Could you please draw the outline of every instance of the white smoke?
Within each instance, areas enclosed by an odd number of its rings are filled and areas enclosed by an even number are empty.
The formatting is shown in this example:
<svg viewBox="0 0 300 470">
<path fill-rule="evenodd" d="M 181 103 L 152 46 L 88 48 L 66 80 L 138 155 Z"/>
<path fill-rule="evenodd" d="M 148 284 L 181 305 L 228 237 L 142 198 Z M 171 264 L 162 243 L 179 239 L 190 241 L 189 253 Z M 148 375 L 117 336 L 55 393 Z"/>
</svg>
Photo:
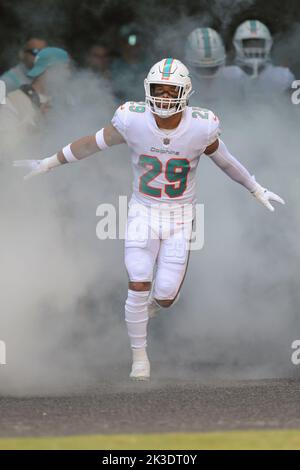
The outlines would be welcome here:
<svg viewBox="0 0 300 470">
<path fill-rule="evenodd" d="M 223 122 L 223 138 L 231 151 L 256 177 L 257 181 L 285 198 L 286 206 L 277 205 L 274 213 L 269 212 L 262 206 L 241 186 L 233 182 L 205 156 L 201 157 L 198 173 L 198 201 L 205 203 L 205 243 L 203 251 L 192 253 L 182 298 L 173 310 L 163 312 L 160 328 L 165 328 L 163 349 L 173 356 L 173 364 L 180 364 L 182 372 L 191 375 L 191 366 L 197 367 L 199 374 L 204 369 L 206 374 L 245 378 L 270 377 L 298 373 L 291 363 L 291 342 L 299 337 L 299 312 L 300 298 L 298 285 L 300 250 L 299 239 L 300 221 L 298 216 L 300 195 L 298 181 L 299 168 L 298 147 L 299 109 L 286 98 L 281 100 L 277 96 L 277 103 L 254 104 L 242 107 L 229 107 Z M 158 355 L 161 351 L 157 344 L 153 351 Z"/>
<path fill-rule="evenodd" d="M 105 85 L 84 73 L 74 78 L 62 94 L 74 100 L 70 103 L 60 102 L 46 117 L 46 126 L 41 137 L 33 142 L 30 137 L 26 147 L 19 148 L 17 134 L 14 150 L 1 165 L 1 179 L 2 195 L 0 207 L 2 224 L 1 237 L 1 303 L 0 334 L 7 346 L 7 365 L 1 368 L 1 393 L 23 394 L 37 392 L 67 391 L 75 383 L 84 383 L 86 377 L 96 377 L 100 374 L 101 366 L 116 363 L 126 350 L 127 339 L 123 324 L 122 301 L 126 292 L 126 274 L 122 261 L 122 242 L 99 241 L 96 237 L 96 211 L 98 204 L 105 202 L 117 204 L 119 194 L 128 194 L 130 186 L 130 174 L 129 153 L 125 146 L 95 156 L 83 162 L 54 170 L 50 174 L 24 182 L 22 170 L 11 169 L 12 159 L 41 158 L 53 154 L 65 144 L 81 136 L 93 133 L 110 121 L 116 106 Z"/>
<path fill-rule="evenodd" d="M 274 45 L 272 55 L 277 64 L 283 66 L 292 66 L 294 71 L 299 75 L 300 69 L 300 64 L 299 55 L 297 52 L 297 45 L 299 44 L 300 34 L 300 23 L 295 23 L 291 24 L 287 31 L 277 34 L 274 39 Z"/>
<path fill-rule="evenodd" d="M 96 237 L 96 208 L 100 202 L 111 202 L 117 205 L 119 194 L 130 194 L 131 177 L 129 152 L 125 145 L 114 148 L 77 164 L 56 169 L 48 174 L 24 183 L 21 170 L 11 168 L 12 159 L 41 158 L 50 155 L 74 139 L 94 132 L 108 122 L 117 106 L 104 83 L 100 83 L 88 73 L 76 75 L 60 96 L 67 96 L 48 114 L 42 135 L 21 143 L 20 135 L 15 136 L 14 151 L 9 154 L 6 147 L 1 148 L 0 178 L 2 191 L 0 203 L 1 231 L 1 295 L 0 338 L 7 344 L 7 366 L 0 366 L 0 394 L 60 393 L 77 390 L 95 382 L 106 381 L 110 373 L 121 366 L 125 381 L 129 370 L 130 353 L 123 313 L 127 289 L 127 278 L 123 261 L 123 241 L 99 241 Z M 176 307 L 162 312 L 161 317 L 149 324 L 149 354 L 154 363 L 153 374 L 191 378 L 208 375 L 248 377 L 267 377 L 293 373 L 290 361 L 292 341 L 299 338 L 299 220 L 298 147 L 299 109 L 287 99 L 283 102 L 278 99 L 265 104 L 229 103 L 222 113 L 223 138 L 234 155 L 253 172 L 260 183 L 277 192 L 286 200 L 286 207 L 276 206 L 276 213 L 270 213 L 243 188 L 233 182 L 205 157 L 201 158 L 198 174 L 198 200 L 205 203 L 205 245 L 203 250 L 192 255 L 181 299 Z M 197 27 L 193 20 L 181 18 L 177 21 L 184 27 L 175 30 L 182 39 L 190 26 Z M 229 24 L 228 2 L 221 2 L 220 17 Z M 173 33 L 171 27 L 159 36 L 169 40 Z M 245 2 L 235 2 L 237 10 Z"/>
<path fill-rule="evenodd" d="M 222 30 L 225 32 L 231 23 L 233 18 L 242 12 L 248 9 L 255 4 L 255 0 L 213 0 L 209 2 L 209 8 L 210 12 L 215 18 L 219 19 L 222 25 Z"/>
</svg>

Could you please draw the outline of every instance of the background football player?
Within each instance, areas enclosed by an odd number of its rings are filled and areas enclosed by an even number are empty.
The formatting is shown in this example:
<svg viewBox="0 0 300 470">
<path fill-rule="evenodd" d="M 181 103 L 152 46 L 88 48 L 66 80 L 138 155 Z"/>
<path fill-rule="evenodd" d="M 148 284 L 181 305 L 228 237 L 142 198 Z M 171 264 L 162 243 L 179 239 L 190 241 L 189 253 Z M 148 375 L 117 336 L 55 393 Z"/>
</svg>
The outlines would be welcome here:
<svg viewBox="0 0 300 470">
<path fill-rule="evenodd" d="M 233 42 L 235 50 L 235 63 L 241 67 L 245 79 L 250 78 L 255 79 L 252 83 L 254 89 L 264 91 L 268 90 L 282 93 L 290 89 L 291 85 L 295 78 L 291 71 L 286 67 L 272 65 L 271 54 L 273 40 L 270 32 L 266 25 L 257 20 L 247 20 L 238 27 L 234 35 Z"/>
<path fill-rule="evenodd" d="M 125 263 L 129 278 L 128 295 L 125 305 L 125 317 L 132 350 L 133 362 L 130 375 L 132 379 L 143 380 L 150 378 L 150 365 L 147 353 L 147 326 L 150 313 L 159 308 L 172 306 L 177 297 L 185 276 L 189 254 L 189 238 L 192 232 L 193 210 L 189 211 L 187 217 L 182 216 L 184 207 L 194 208 L 195 203 L 196 171 L 201 154 L 206 155 L 231 178 L 245 187 L 259 201 L 272 211 L 271 200 L 284 203 L 281 198 L 258 184 L 243 165 L 232 156 L 219 136 L 219 121 L 212 111 L 187 106 L 192 87 L 188 69 L 179 60 L 168 58 L 160 61 L 151 68 L 145 82 L 146 103 L 128 102 L 118 108 L 111 122 L 95 134 L 84 137 L 66 146 L 56 154 L 43 160 L 18 160 L 15 165 L 28 167 L 31 171 L 25 178 L 44 173 L 63 164 L 77 162 L 99 151 L 125 142 L 130 148 L 133 171 L 133 194 L 129 204 L 129 211 L 125 241 Z"/>
<path fill-rule="evenodd" d="M 193 82 L 193 90 L 196 92 L 192 99 L 192 103 L 199 104 L 203 107 L 214 108 L 218 106 L 219 111 L 223 103 L 227 102 L 231 104 L 242 99 L 244 90 L 242 85 L 243 73 L 239 67 L 235 65 L 226 66 L 226 53 L 224 44 L 222 39 L 218 32 L 211 28 L 201 27 L 203 28 L 197 28 L 191 32 L 187 39 L 185 47 L 185 60 L 189 68 Z"/>
</svg>

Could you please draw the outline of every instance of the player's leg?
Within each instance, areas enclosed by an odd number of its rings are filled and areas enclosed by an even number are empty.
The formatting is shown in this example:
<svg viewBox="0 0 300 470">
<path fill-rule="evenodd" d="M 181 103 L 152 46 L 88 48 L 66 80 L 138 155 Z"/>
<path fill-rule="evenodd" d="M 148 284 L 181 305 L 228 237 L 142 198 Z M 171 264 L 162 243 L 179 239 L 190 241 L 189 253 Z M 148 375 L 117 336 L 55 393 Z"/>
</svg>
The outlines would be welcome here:
<svg viewBox="0 0 300 470">
<path fill-rule="evenodd" d="M 125 243 L 125 263 L 129 278 L 128 296 L 125 305 L 125 318 L 132 351 L 133 362 L 130 377 L 141 380 L 149 378 L 150 374 L 150 365 L 146 351 L 147 345 L 148 304 L 148 299 L 151 288 L 154 267 L 159 249 L 160 241 L 152 231 L 145 220 L 141 219 L 137 222 L 137 218 L 129 218 L 127 228 Z M 139 221 L 139 231 L 130 231 L 133 224 L 137 225 Z"/>
<path fill-rule="evenodd" d="M 157 262 L 157 269 L 148 308 L 150 318 L 156 316 L 161 307 L 167 308 L 176 303 L 179 297 L 181 287 L 184 281 L 187 269 L 190 252 L 189 247 L 189 240 L 191 235 L 192 223 L 182 228 L 174 233 L 168 238 L 161 241 L 161 245 Z"/>
</svg>

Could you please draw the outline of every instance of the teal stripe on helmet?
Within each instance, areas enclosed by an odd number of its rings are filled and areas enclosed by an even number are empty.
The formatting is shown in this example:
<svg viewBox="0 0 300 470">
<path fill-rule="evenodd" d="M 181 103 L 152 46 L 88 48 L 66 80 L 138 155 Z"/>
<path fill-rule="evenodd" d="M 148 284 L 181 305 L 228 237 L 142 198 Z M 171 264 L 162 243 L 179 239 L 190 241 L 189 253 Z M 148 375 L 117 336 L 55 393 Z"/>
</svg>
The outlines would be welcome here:
<svg viewBox="0 0 300 470">
<path fill-rule="evenodd" d="M 173 60 L 172 58 L 168 58 L 165 63 L 163 73 L 163 78 L 169 78 L 170 74 L 170 71 Z"/>
<path fill-rule="evenodd" d="M 201 28 L 202 33 L 204 42 L 205 56 L 205 58 L 210 58 L 212 54 L 211 45 L 210 39 L 209 32 L 208 28 Z"/>
<path fill-rule="evenodd" d="M 251 33 L 256 33 L 257 31 L 257 24 L 256 20 L 250 20 L 250 27 Z"/>
</svg>

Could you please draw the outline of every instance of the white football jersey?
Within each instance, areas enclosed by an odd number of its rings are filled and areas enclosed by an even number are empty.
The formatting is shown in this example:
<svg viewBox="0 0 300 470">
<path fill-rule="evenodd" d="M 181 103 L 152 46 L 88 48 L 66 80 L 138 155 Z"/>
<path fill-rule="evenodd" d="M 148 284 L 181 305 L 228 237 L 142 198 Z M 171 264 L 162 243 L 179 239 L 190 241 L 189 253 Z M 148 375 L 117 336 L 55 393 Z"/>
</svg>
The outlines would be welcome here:
<svg viewBox="0 0 300 470">
<path fill-rule="evenodd" d="M 258 75 L 257 77 L 253 78 L 241 69 L 245 80 L 246 80 L 246 85 L 251 92 L 251 86 L 255 91 L 260 92 L 283 93 L 290 89 L 291 89 L 291 85 L 295 78 L 292 72 L 286 67 L 276 66 L 270 63 L 268 63 Z"/>
<path fill-rule="evenodd" d="M 244 73 L 238 66 L 233 65 L 231 66 L 223 66 L 219 68 L 215 75 L 209 78 L 205 78 L 197 75 L 196 71 L 190 70 L 193 84 L 193 89 L 195 92 L 192 96 L 190 102 L 191 104 L 211 108 L 218 106 L 219 111 L 228 103 L 232 104 L 233 103 L 242 100 L 244 96 L 244 88 L 243 83 Z"/>
<path fill-rule="evenodd" d="M 158 127 L 153 115 L 143 102 L 128 102 L 118 108 L 112 120 L 112 124 L 124 138 L 130 148 L 132 161 L 134 179 L 133 184 L 133 193 L 136 200 L 141 203 L 147 205 L 162 203 L 190 204 L 195 202 L 196 171 L 200 157 L 208 146 L 218 138 L 219 132 L 219 121 L 212 111 L 205 109 L 188 107 L 184 109 L 180 124 L 176 129 L 165 132 Z"/>
</svg>

